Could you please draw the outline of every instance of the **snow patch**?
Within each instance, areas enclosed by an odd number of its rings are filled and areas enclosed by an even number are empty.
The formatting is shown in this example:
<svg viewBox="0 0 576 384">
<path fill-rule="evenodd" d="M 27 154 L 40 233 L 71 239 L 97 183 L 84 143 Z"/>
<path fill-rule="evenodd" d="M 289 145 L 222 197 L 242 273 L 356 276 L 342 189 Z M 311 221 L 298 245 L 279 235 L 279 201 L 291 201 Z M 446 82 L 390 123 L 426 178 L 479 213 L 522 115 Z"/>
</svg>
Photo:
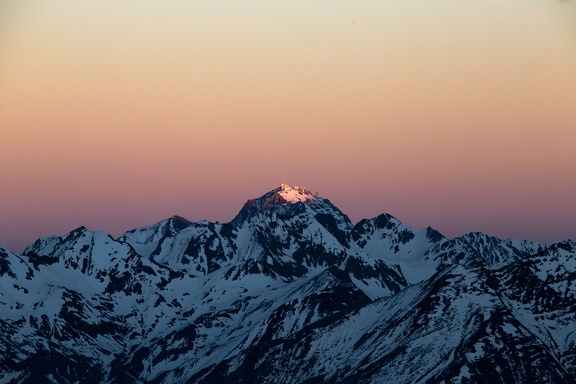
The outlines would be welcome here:
<svg viewBox="0 0 576 384">
<path fill-rule="evenodd" d="M 283 184 L 280 191 L 278 193 L 286 202 L 290 203 L 305 202 L 310 200 L 314 200 L 316 199 L 306 188 L 297 186 L 292 187 L 285 184 Z"/>
</svg>

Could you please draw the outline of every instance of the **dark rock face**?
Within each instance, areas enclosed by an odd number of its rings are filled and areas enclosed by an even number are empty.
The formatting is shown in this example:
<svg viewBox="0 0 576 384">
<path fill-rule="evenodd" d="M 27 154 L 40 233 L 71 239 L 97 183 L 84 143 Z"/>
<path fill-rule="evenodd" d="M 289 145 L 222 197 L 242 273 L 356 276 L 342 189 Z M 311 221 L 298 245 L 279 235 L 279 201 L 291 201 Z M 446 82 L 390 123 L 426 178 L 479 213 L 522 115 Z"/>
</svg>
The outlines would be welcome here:
<svg viewBox="0 0 576 384">
<path fill-rule="evenodd" d="M 0 382 L 17 383 L 77 382 L 82 383 L 360 383 L 460 383 L 576 383 L 576 244 L 570 241 L 547 245 L 512 239 L 502 240 L 475 232 L 450 241 L 432 228 L 416 231 L 386 213 L 353 225 L 345 215 L 325 199 L 313 195 L 303 188 L 281 187 L 247 203 L 231 223 L 190 222 L 177 216 L 148 227 L 133 229 L 118 239 L 81 227 L 64 236 L 40 239 L 20 256 L 0 247 Z"/>
</svg>

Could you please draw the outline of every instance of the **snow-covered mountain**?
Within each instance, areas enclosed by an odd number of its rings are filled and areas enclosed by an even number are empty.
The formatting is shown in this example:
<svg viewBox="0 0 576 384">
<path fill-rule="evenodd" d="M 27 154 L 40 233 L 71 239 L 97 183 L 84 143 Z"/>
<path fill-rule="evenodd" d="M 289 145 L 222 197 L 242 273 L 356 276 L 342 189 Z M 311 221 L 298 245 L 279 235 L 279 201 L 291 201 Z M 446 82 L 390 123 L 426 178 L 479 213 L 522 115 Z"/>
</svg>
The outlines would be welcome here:
<svg viewBox="0 0 576 384">
<path fill-rule="evenodd" d="M 576 383 L 576 243 L 569 241 L 543 245 L 518 239 L 502 240 L 476 232 L 450 240 L 431 228 L 416 231 L 387 213 L 355 224 L 328 200 L 310 193 L 306 188 L 284 185 L 248 202 L 230 223 L 192 222 L 176 216 L 153 225 L 128 231 L 118 239 L 81 227 L 65 235 L 41 238 L 19 255 L 0 247 L 0 383 L 204 383 L 223 382 L 246 383 L 457 383 Z"/>
</svg>

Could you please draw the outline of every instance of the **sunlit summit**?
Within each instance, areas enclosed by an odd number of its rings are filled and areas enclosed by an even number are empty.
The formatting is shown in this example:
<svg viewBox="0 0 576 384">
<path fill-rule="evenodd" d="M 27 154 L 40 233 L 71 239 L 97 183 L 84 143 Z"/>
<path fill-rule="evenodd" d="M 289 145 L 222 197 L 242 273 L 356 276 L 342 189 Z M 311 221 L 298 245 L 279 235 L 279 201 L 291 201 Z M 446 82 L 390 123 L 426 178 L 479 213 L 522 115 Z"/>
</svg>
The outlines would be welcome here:
<svg viewBox="0 0 576 384">
<path fill-rule="evenodd" d="M 284 177 L 279 192 L 279 194 L 285 201 L 291 203 L 304 202 L 315 198 L 305 187 L 301 186 L 291 186 L 285 182 L 285 178 Z"/>
</svg>

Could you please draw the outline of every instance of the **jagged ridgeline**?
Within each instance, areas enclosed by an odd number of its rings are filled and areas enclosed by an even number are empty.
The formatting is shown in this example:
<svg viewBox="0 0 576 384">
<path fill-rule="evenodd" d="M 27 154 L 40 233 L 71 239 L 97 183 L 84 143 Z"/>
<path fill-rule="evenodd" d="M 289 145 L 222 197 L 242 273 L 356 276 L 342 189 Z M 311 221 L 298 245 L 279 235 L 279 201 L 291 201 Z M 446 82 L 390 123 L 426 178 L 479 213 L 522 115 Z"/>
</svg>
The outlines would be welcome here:
<svg viewBox="0 0 576 384">
<path fill-rule="evenodd" d="M 354 224 L 328 200 L 301 188 L 285 185 L 247 202 L 231 223 L 191 222 L 176 216 L 153 225 L 128 231 L 118 239 L 81 227 L 66 235 L 41 238 L 19 255 L 0 247 L 0 383 L 477 383 L 576 383 L 576 243 L 568 241 L 548 245 L 514 239 L 502 240 L 476 232 L 449 240 L 433 229 L 414 230 L 386 213 Z"/>
</svg>

